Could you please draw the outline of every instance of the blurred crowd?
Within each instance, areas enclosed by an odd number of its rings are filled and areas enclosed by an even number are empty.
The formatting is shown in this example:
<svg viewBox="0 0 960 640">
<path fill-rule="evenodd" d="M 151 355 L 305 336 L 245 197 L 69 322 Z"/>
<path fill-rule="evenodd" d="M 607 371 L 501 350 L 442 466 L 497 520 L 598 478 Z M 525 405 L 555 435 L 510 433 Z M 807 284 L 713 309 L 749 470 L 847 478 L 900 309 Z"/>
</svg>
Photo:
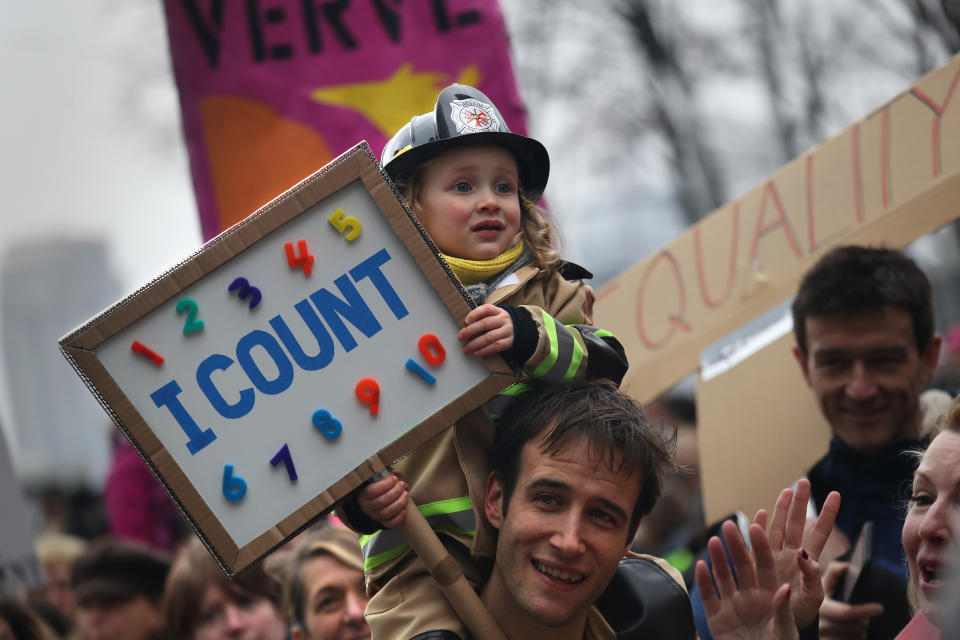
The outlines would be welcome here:
<svg viewBox="0 0 960 640">
<path fill-rule="evenodd" d="M 263 640 L 339 640 L 371 637 L 363 612 L 369 597 L 358 536 L 333 516 L 325 517 L 259 563 L 230 578 L 190 528 L 131 445 L 116 434 L 113 459 L 102 497 L 82 494 L 69 505 L 52 494 L 43 501 L 44 520 L 35 539 L 35 550 L 46 579 L 44 587 L 28 593 L 0 594 L 0 640 L 64 639 L 75 640 L 112 640 L 249 638 Z M 903 386 L 903 392 L 884 391 L 882 404 L 871 390 L 860 409 L 870 414 L 872 430 L 858 432 L 834 401 L 851 402 L 864 378 L 845 382 L 840 396 L 831 395 L 825 375 L 806 368 L 838 365 L 800 358 L 807 381 L 835 433 L 829 453 L 810 472 L 810 509 L 823 509 L 827 490 L 839 490 L 844 500 L 834 535 L 844 542 L 832 556 L 828 545 L 819 556 L 826 595 L 819 613 L 820 638 L 895 638 L 906 622 L 924 622 L 924 591 L 936 590 L 948 576 L 936 549 L 956 547 L 954 513 L 960 420 L 960 324 L 944 332 L 942 339 L 932 334 L 917 341 L 935 350 L 917 347 L 917 362 L 930 361 L 930 384 L 921 384 L 921 367 L 908 377 L 887 361 L 868 364 Z M 657 505 L 641 522 L 631 550 L 663 558 L 682 574 L 696 613 L 704 607 L 694 577 L 696 560 L 707 557 L 708 539 L 721 533 L 722 522 L 704 523 L 699 471 L 695 401 L 676 389 L 646 407 L 652 423 L 676 441 L 677 472 L 665 478 Z M 861 605 L 842 592 L 842 576 L 852 564 L 855 543 L 865 529 L 874 535 L 872 576 L 881 591 L 861 595 Z M 807 319 L 807 334 L 798 334 L 798 349 L 820 354 L 830 335 L 818 315 Z M 901 423 L 920 419 L 919 437 L 901 440 Z M 881 327 L 901 317 L 871 312 L 863 317 Z M 892 416 L 889 438 L 878 427 L 887 415 Z M 711 637 L 705 625 L 699 629 L 700 639 Z M 939 431 L 952 431 L 951 436 L 934 438 Z M 895 252 L 882 259 L 902 260 Z M 943 499 L 954 506 L 938 507 Z"/>
<path fill-rule="evenodd" d="M 128 537 L 107 534 L 92 541 L 65 533 L 44 532 L 36 539 L 36 549 L 47 579 L 44 588 L 27 593 L 0 597 L 0 640 L 140 640 L 174 638 L 205 640 L 239 638 L 263 640 L 340 640 L 370 638 L 363 614 L 366 601 L 361 554 L 357 536 L 335 521 L 323 519 L 255 566 L 229 578 L 198 538 L 189 532 L 174 541 L 174 552 Z"/>
</svg>

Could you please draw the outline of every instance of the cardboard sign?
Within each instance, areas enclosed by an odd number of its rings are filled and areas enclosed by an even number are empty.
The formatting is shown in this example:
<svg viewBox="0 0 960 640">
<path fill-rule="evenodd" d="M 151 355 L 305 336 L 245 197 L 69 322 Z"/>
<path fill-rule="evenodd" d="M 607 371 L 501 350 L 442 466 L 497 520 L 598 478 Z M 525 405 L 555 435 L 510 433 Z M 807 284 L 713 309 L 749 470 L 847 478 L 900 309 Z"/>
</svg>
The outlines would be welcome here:
<svg viewBox="0 0 960 640">
<path fill-rule="evenodd" d="M 866 244 L 900 248 L 960 216 L 960 109 L 957 88 L 960 77 L 960 56 L 942 67 L 930 73 L 880 109 L 788 165 L 737 200 L 718 209 L 653 256 L 628 269 L 598 292 L 596 323 L 615 333 L 624 345 L 631 365 L 623 388 L 640 401 L 651 400 L 697 368 L 702 349 L 793 294 L 801 276 L 824 252 L 839 244 Z"/>
<path fill-rule="evenodd" d="M 515 84 L 506 29 L 496 0 L 433 0 L 429 2 L 262 0 L 239 2 L 202 2 L 198 0 L 163 0 L 172 60 L 180 97 L 181 112 L 204 239 L 232 225 L 360 140 L 367 139 L 376 151 L 413 116 L 432 110 L 439 91 L 452 82 L 477 86 L 494 101 L 514 132 L 524 133 L 525 111 Z"/>
<path fill-rule="evenodd" d="M 283 542 L 371 476 L 494 395 L 514 379 L 501 358 L 481 359 L 463 354 L 456 336 L 469 307 L 463 292 L 413 218 L 399 202 L 364 142 L 206 245 L 198 253 L 60 341 L 64 353 L 160 478 L 200 535 L 229 572 L 238 571 Z"/>
<path fill-rule="evenodd" d="M 787 332 L 720 374 L 699 381 L 697 393 L 697 432 L 705 521 L 711 524 L 740 508 L 751 519 L 759 508 L 771 510 L 781 490 L 805 476 L 814 463 L 826 454 L 831 436 L 831 429 L 821 414 L 814 395 L 809 389 L 792 354 L 794 339 L 789 327 Z"/>
</svg>

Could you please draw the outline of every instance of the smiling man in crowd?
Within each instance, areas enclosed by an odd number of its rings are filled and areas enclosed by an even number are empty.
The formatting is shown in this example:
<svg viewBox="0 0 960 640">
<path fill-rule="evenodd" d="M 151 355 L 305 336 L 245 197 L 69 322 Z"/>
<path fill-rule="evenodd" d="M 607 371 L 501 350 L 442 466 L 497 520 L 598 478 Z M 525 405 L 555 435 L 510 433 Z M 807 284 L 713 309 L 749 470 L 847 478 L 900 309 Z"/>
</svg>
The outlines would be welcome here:
<svg viewBox="0 0 960 640">
<path fill-rule="evenodd" d="M 935 335 L 931 288 L 928 279 L 915 263 L 897 250 L 844 246 L 828 252 L 804 276 L 793 305 L 796 360 L 834 435 L 828 453 L 809 472 L 813 498 L 819 509 L 830 490 L 839 491 L 843 499 L 835 528 L 847 539 L 840 543 L 846 547 L 856 542 L 866 521 L 873 522 L 872 562 L 903 578 L 905 574 L 901 556 L 901 492 L 912 479 L 912 464 L 903 452 L 921 447 L 922 429 L 919 396 L 936 371 L 941 339 Z M 878 602 L 850 605 L 828 598 L 842 571 L 841 565 L 833 565 L 824 578 L 828 596 L 820 610 L 820 638 L 862 637 L 871 621 L 885 611 Z M 878 619 L 870 628 L 870 637 L 883 637 L 881 626 L 893 632 L 900 621 Z M 899 607 L 906 616 L 905 604 L 895 600 L 887 602 L 887 616 Z"/>
<path fill-rule="evenodd" d="M 591 639 L 625 637 L 694 638 L 689 602 L 677 572 L 663 562 L 647 557 L 625 557 L 641 517 L 650 511 L 659 496 L 663 473 L 670 465 L 670 447 L 660 430 L 649 424 L 637 404 L 607 381 L 534 389 L 518 399 L 505 411 L 493 445 L 492 471 L 487 482 L 484 513 L 499 532 L 493 570 L 482 592 L 482 599 L 509 638 Z"/>
</svg>

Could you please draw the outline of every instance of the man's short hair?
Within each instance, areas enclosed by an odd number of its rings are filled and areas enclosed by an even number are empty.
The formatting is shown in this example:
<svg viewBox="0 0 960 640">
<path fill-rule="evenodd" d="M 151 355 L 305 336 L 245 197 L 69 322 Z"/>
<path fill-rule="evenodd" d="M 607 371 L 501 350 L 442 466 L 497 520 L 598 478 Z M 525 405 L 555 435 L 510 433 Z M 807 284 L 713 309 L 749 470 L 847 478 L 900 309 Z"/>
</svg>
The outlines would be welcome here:
<svg viewBox="0 0 960 640">
<path fill-rule="evenodd" d="M 797 345 L 802 353 L 807 354 L 806 318 L 816 318 L 841 313 L 855 313 L 865 311 L 879 311 L 886 306 L 900 308 L 910 314 L 918 353 L 922 352 L 932 338 L 934 331 L 934 317 L 931 286 L 926 276 L 913 260 L 897 250 L 856 246 L 840 246 L 825 254 L 804 276 L 793 304 L 793 327 Z"/>
<path fill-rule="evenodd" d="M 501 416 L 494 440 L 491 465 L 503 488 L 503 511 L 505 515 L 516 484 L 523 445 L 543 434 L 545 438 L 544 454 L 554 455 L 580 438 L 585 438 L 591 456 L 612 470 L 636 478 L 642 488 L 631 515 L 630 528 L 631 533 L 642 516 L 650 512 L 661 494 L 663 474 L 673 466 L 672 457 L 676 436 L 666 437 L 662 430 L 649 422 L 640 406 L 609 380 L 552 385 L 531 382 L 529 390 L 512 401 Z"/>
<path fill-rule="evenodd" d="M 137 596 L 143 596 L 158 604 L 163 594 L 166 579 L 171 565 L 170 560 L 164 553 L 134 542 L 116 539 L 103 539 L 92 546 L 74 562 L 71 574 L 71 583 L 78 603 L 81 607 L 94 602 L 125 602 Z"/>
</svg>

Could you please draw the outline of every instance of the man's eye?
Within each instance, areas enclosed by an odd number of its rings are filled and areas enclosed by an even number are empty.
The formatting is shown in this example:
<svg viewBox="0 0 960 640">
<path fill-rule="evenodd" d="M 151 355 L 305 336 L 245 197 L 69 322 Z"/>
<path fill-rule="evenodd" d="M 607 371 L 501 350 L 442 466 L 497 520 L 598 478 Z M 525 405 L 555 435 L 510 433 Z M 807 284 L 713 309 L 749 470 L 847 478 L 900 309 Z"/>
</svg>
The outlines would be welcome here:
<svg viewBox="0 0 960 640">
<path fill-rule="evenodd" d="M 538 503 L 544 506 L 554 506 L 559 503 L 557 497 L 551 494 L 539 494 L 535 499 Z"/>
<path fill-rule="evenodd" d="M 453 187 L 455 191 L 464 193 L 469 192 L 471 188 L 469 184 L 463 181 L 456 183 Z"/>
<path fill-rule="evenodd" d="M 600 522 L 605 523 L 611 524 L 616 522 L 616 518 L 609 512 L 599 509 L 593 511 L 593 517 Z"/>
<path fill-rule="evenodd" d="M 827 371 L 839 371 L 845 369 L 847 365 L 847 361 L 839 358 L 830 358 L 817 361 L 817 368 Z"/>
<path fill-rule="evenodd" d="M 900 365 L 900 359 L 893 356 L 882 356 L 871 359 L 870 364 L 871 368 L 886 370 L 894 369 Z"/>
</svg>

